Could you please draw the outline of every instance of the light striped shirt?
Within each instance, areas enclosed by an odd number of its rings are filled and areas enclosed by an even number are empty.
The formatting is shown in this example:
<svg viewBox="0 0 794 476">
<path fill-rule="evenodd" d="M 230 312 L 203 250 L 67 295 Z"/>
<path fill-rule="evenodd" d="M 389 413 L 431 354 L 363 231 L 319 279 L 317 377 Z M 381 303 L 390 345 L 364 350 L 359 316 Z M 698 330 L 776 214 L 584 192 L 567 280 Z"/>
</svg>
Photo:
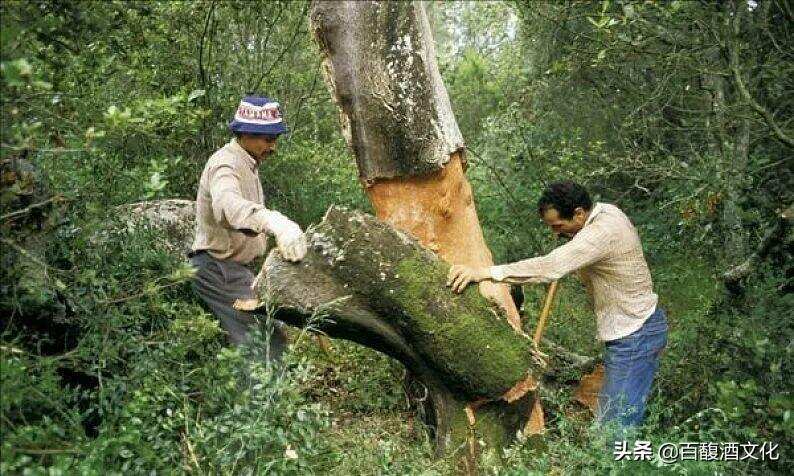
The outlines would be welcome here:
<svg viewBox="0 0 794 476">
<path fill-rule="evenodd" d="M 258 163 L 233 139 L 212 155 L 205 166 L 199 184 L 196 202 L 196 228 L 195 239 L 192 247 L 193 251 L 205 250 L 215 258 L 246 264 L 266 252 L 267 240 L 266 230 L 267 222 L 262 187 L 258 174 Z"/>
<path fill-rule="evenodd" d="M 638 233 L 627 216 L 616 206 L 604 203 L 595 203 L 582 229 L 568 242 L 546 255 L 490 268 L 493 280 L 519 284 L 526 283 L 550 282 L 577 270 L 581 280 L 591 297 L 597 320 L 598 339 L 608 341 L 624 337 L 639 329 L 656 308 L 658 297 L 654 292 L 650 273 L 642 249 Z"/>
</svg>

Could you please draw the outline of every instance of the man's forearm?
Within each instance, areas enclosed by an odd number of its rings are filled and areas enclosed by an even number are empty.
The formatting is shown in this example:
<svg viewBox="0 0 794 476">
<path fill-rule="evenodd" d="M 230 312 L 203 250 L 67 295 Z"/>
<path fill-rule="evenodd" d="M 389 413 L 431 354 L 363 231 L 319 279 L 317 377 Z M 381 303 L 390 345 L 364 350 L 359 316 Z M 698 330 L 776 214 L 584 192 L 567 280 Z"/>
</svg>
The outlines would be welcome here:
<svg viewBox="0 0 794 476">
<path fill-rule="evenodd" d="M 490 273 L 494 280 L 498 281 L 518 284 L 525 283 L 545 283 L 559 279 L 573 271 L 589 265 L 604 257 L 608 253 L 605 245 L 609 240 L 609 235 L 595 226 L 585 228 L 570 241 L 556 248 L 546 255 L 498 266 L 491 267 Z"/>
<path fill-rule="evenodd" d="M 267 224 L 264 206 L 245 200 L 237 194 L 227 192 L 220 196 L 217 200 L 213 200 L 213 207 L 217 217 L 222 216 L 232 229 L 243 231 L 250 230 L 256 233 L 263 233 Z"/>
<path fill-rule="evenodd" d="M 501 282 L 513 284 L 534 283 L 541 283 L 550 282 L 560 277 L 558 270 L 557 272 L 549 266 L 542 262 L 547 257 L 538 257 L 520 261 L 501 265 L 490 266 L 489 270 L 490 274 L 490 279 L 496 282 Z"/>
</svg>

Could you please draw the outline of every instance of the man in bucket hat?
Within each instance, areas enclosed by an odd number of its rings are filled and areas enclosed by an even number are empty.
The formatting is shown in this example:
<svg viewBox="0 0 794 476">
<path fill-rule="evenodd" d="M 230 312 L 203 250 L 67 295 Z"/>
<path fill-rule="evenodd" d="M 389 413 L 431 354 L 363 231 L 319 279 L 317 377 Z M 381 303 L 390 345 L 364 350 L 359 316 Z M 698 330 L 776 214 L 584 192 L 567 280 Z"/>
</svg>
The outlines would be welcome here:
<svg viewBox="0 0 794 476">
<path fill-rule="evenodd" d="M 257 320 L 249 313 L 234 309 L 233 304 L 237 299 L 251 299 L 255 297 L 253 288 L 254 274 L 246 265 L 266 252 L 267 234 L 273 235 L 280 252 L 285 259 L 298 262 L 306 255 L 307 245 L 302 231 L 298 225 L 277 211 L 265 207 L 262 187 L 258 174 L 258 165 L 275 151 L 277 137 L 287 132 L 278 103 L 266 97 L 249 96 L 242 99 L 229 128 L 235 137 L 210 157 L 201 175 L 196 202 L 196 233 L 190 256 L 191 263 L 197 270 L 193 283 L 196 291 L 218 318 L 232 344 L 239 345 L 247 340 L 249 331 Z M 286 347 L 286 336 L 279 326 L 270 335 L 267 358 L 277 361 Z"/>
</svg>

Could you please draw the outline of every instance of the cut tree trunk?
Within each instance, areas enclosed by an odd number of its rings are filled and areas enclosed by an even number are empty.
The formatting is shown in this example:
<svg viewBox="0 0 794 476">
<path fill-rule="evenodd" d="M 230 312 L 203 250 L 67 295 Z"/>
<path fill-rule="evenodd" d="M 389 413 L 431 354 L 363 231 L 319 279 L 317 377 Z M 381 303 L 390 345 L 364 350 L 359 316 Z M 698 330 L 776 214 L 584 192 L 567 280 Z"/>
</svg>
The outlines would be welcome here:
<svg viewBox="0 0 794 476">
<path fill-rule="evenodd" d="M 465 146 L 437 66 L 434 43 L 424 8 L 420 2 L 383 1 L 379 2 L 316 2 L 310 12 L 311 27 L 323 58 L 324 77 L 340 113 L 343 134 L 355 157 L 361 180 L 378 218 L 412 235 L 423 245 L 449 263 L 482 267 L 493 265 L 493 257 L 483 237 L 469 183 L 465 176 Z M 522 335 L 519 314 L 509 292 L 509 286 L 486 281 L 479 284 L 480 293 L 498 304 L 515 332 Z M 542 410 L 538 405 L 531 432 L 541 432 L 543 427 Z M 443 398 L 436 395 L 436 385 L 425 381 L 435 407 Z M 464 422 L 463 413 L 458 408 L 453 416 Z M 517 389 L 521 388 L 519 381 L 513 381 Z M 467 415 L 473 419 L 473 409 Z M 445 445 L 439 440 L 441 450 Z"/>
<path fill-rule="evenodd" d="M 465 147 L 437 66 L 433 39 L 423 6 L 418 2 L 347 2 L 314 2 L 310 13 L 311 27 L 324 58 L 323 67 L 326 82 L 339 109 L 343 133 L 356 159 L 360 177 L 378 218 L 412 234 L 424 245 L 449 263 L 482 266 L 492 266 L 493 259 L 482 234 L 470 186 L 465 176 Z M 519 314 L 511 298 L 508 286 L 485 282 L 480 284 L 480 292 L 500 304 L 513 328 L 520 330 Z"/>
<path fill-rule="evenodd" d="M 472 288 L 457 296 L 444 285 L 449 265 L 408 235 L 369 215 L 332 206 L 321 223 L 307 231 L 310 250 L 303 262 L 295 264 L 283 260 L 275 249 L 264 262 L 265 279 L 260 285 L 259 294 L 265 298 L 255 313 L 273 312 L 276 318 L 294 326 L 310 326 L 333 337 L 344 338 L 378 350 L 399 360 L 427 388 L 425 410 L 434 429 L 438 453 L 457 448 L 467 442 L 470 432 L 491 448 L 508 444 L 526 423 L 534 391 L 576 381 L 584 371 L 592 370 L 595 361 L 568 352 L 550 343 L 543 344 L 552 354 L 544 359 L 534 350 L 528 337 L 514 331 L 500 311 Z M 479 402 L 475 429 L 469 425 L 464 409 L 472 402 Z"/>
</svg>

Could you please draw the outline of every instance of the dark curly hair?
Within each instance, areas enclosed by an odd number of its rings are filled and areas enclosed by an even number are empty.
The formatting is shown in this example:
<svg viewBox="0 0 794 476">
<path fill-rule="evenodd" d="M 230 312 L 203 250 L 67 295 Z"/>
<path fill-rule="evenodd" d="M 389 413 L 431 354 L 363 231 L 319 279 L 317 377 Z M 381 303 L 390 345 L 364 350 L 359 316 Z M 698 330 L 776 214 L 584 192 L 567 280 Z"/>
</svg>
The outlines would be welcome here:
<svg viewBox="0 0 794 476">
<path fill-rule="evenodd" d="M 572 181 L 562 181 L 549 184 L 538 201 L 538 212 L 542 217 L 546 210 L 553 208 L 559 213 L 560 217 L 567 220 L 573 217 L 575 209 L 580 207 L 588 211 L 592 208 L 592 201 L 586 189 L 582 186 Z"/>
</svg>

